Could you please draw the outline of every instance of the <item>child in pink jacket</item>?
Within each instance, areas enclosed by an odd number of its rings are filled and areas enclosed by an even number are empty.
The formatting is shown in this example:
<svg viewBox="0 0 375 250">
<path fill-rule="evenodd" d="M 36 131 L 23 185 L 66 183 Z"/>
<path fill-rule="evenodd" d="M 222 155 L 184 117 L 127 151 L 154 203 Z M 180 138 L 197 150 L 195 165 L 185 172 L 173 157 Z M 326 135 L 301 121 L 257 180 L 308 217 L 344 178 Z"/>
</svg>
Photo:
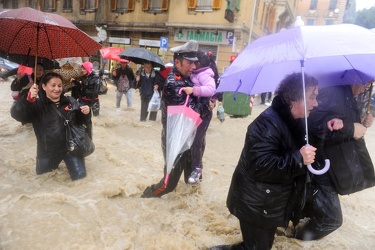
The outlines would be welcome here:
<svg viewBox="0 0 375 250">
<path fill-rule="evenodd" d="M 183 90 L 188 94 L 192 94 L 199 97 L 199 103 L 201 112 L 202 123 L 198 127 L 194 141 L 191 147 L 192 161 L 192 172 L 188 180 L 188 184 L 195 185 L 202 177 L 202 171 L 203 167 L 202 160 L 205 148 L 205 136 L 212 117 L 212 109 L 210 105 L 211 97 L 215 95 L 216 91 L 216 83 L 218 79 L 218 74 L 215 61 L 211 53 L 205 53 L 201 51 L 198 51 L 198 62 L 195 61 L 196 69 L 191 76 L 191 79 L 194 84 L 194 87 L 187 87 Z"/>
</svg>

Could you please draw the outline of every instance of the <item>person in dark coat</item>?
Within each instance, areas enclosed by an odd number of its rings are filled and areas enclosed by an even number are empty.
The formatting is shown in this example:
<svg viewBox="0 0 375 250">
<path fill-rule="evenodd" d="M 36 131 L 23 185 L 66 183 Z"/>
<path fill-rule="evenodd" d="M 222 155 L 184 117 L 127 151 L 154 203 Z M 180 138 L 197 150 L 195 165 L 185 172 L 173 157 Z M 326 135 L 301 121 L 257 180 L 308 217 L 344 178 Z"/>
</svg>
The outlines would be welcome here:
<svg viewBox="0 0 375 250">
<path fill-rule="evenodd" d="M 135 89 L 139 89 L 140 93 L 141 101 L 141 108 L 140 121 L 146 121 L 147 117 L 149 116 L 149 120 L 156 121 L 157 115 L 157 111 L 151 111 L 149 115 L 148 109 L 149 104 L 154 93 L 154 91 L 158 91 L 160 95 L 160 90 L 164 80 L 158 72 L 154 70 L 152 65 L 149 61 L 143 64 L 143 69 L 137 74 L 136 79 L 137 84 Z"/>
<path fill-rule="evenodd" d="M 306 146 L 305 138 L 304 119 L 317 105 L 316 97 L 318 93 L 318 81 L 305 73 L 306 93 L 306 115 L 304 108 L 302 77 L 302 73 L 293 73 L 282 80 L 276 91 L 276 95 L 271 106 L 261 113 L 248 127 L 244 146 L 238 163 L 233 175 L 227 198 L 227 206 L 230 212 L 239 219 L 243 242 L 235 245 L 229 249 L 271 249 L 277 227 L 285 227 L 290 220 L 292 211 L 296 182 L 303 180 L 306 175 L 306 165 L 314 162 L 316 148 L 312 146 Z"/>
<path fill-rule="evenodd" d="M 98 116 L 100 111 L 99 92 L 101 83 L 101 79 L 93 73 L 93 64 L 90 62 L 84 62 L 82 65 L 82 77 L 77 80 L 73 78 L 71 80 L 75 86 L 72 91 L 72 96 L 77 99 L 81 105 L 88 105 L 92 111 L 94 116 Z M 92 140 L 93 135 L 92 120 L 90 119 L 86 126 L 86 131 Z"/>
<path fill-rule="evenodd" d="M 32 123 L 36 137 L 37 143 L 36 172 L 38 175 L 46 173 L 58 168 L 58 166 L 63 159 L 72 180 L 83 179 L 86 175 L 85 162 L 83 158 L 72 155 L 68 152 L 66 141 L 66 129 L 63 120 L 57 112 L 59 111 L 65 116 L 70 118 L 78 124 L 87 123 L 91 118 L 90 107 L 87 105 L 81 106 L 75 99 L 64 96 L 62 78 L 59 74 L 51 72 L 44 75 L 39 86 L 35 84 L 30 88 L 28 95 L 23 96 L 11 109 L 11 116 L 18 121 L 25 123 Z M 38 91 L 41 98 L 36 98 L 38 95 Z"/>
<path fill-rule="evenodd" d="M 180 89 L 186 87 L 194 87 L 190 77 L 195 67 L 194 62 L 198 60 L 197 56 L 198 44 L 187 42 L 184 45 L 172 48 L 171 51 L 174 52 L 174 66 L 167 78 L 162 94 L 162 101 L 161 105 L 162 117 L 162 148 L 164 159 L 166 159 L 166 144 L 167 118 L 167 106 L 184 105 L 187 97 L 185 92 L 183 91 L 179 94 Z M 185 183 L 188 183 L 188 179 L 192 171 L 191 150 L 189 149 L 181 154 L 175 164 L 173 169 L 171 170 L 168 181 L 166 178 L 166 163 L 164 166 L 164 177 L 156 184 L 147 187 L 141 196 L 143 198 L 161 197 L 161 196 L 173 191 L 176 187 L 183 172 L 184 172 L 184 179 Z M 198 103 L 197 97 L 190 95 L 188 106 L 198 112 L 200 111 Z M 175 129 L 181 129 L 176 127 Z"/>
<path fill-rule="evenodd" d="M 25 95 L 27 95 L 30 88 L 34 83 L 34 73 L 36 77 L 36 84 L 39 84 L 41 79 L 44 74 L 44 66 L 42 63 L 38 63 L 36 67 L 36 72 L 34 72 L 30 75 L 26 74 L 22 75 L 21 74 L 17 72 L 16 78 L 12 81 L 11 86 L 12 96 L 15 101 L 16 101 L 21 98 Z"/>
<path fill-rule="evenodd" d="M 117 88 L 116 91 L 116 108 L 120 108 L 121 98 L 122 100 L 122 95 L 126 95 L 127 104 L 127 108 L 132 108 L 132 90 L 131 90 L 133 83 L 135 79 L 134 73 L 132 69 L 128 64 L 129 61 L 122 59 L 120 67 L 114 70 L 112 74 Z"/>
<path fill-rule="evenodd" d="M 365 86 L 360 84 L 353 85 L 339 86 L 325 88 L 320 91 L 317 98 L 319 105 L 317 109 L 311 112 L 309 119 L 309 131 L 311 135 L 311 144 L 317 147 L 317 160 L 314 167 L 319 168 L 325 164 L 324 161 L 326 157 L 325 153 L 324 146 L 329 145 L 336 145 L 345 142 L 350 142 L 355 143 L 366 153 L 359 155 L 367 159 L 361 159 L 362 165 L 354 161 L 355 157 L 348 157 L 351 159 L 350 166 L 356 169 L 356 178 L 364 177 L 363 183 L 356 182 L 361 191 L 364 185 L 370 185 L 364 188 L 373 186 L 375 181 L 374 170 L 372 162 L 364 141 L 364 136 L 368 127 L 372 126 L 373 118 L 372 113 L 361 117 L 355 97 L 365 90 Z M 338 194 L 329 171 L 324 174 L 320 175 L 312 175 L 311 179 L 311 183 L 313 190 L 310 198 L 303 211 L 303 215 L 309 218 L 306 223 L 297 227 L 294 237 L 303 240 L 317 240 L 326 236 L 336 230 L 342 225 L 343 221 L 342 212 Z M 337 151 L 334 156 L 329 156 L 328 159 L 334 160 L 332 157 L 346 158 Z M 330 125 L 329 121 L 337 120 L 336 126 Z M 345 171 L 344 167 L 340 165 L 340 172 Z M 367 161 L 370 164 L 362 164 Z M 350 193 L 358 191 L 354 189 Z M 369 166 L 366 170 L 364 166 Z M 333 164 L 331 160 L 331 169 Z M 355 154 L 359 153 L 350 151 Z"/>
</svg>

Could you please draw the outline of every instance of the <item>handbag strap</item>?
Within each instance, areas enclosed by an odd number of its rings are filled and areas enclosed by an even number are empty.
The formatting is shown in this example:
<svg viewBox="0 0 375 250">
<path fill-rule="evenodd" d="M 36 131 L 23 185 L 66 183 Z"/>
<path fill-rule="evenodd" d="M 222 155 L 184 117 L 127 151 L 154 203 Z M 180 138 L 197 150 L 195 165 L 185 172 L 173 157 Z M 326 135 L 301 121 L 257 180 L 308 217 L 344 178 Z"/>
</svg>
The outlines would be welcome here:
<svg viewBox="0 0 375 250">
<path fill-rule="evenodd" d="M 67 124 L 71 121 L 67 119 L 56 106 L 56 105 L 53 104 L 52 107 L 55 112 L 64 120 L 64 125 L 67 126 Z"/>
</svg>

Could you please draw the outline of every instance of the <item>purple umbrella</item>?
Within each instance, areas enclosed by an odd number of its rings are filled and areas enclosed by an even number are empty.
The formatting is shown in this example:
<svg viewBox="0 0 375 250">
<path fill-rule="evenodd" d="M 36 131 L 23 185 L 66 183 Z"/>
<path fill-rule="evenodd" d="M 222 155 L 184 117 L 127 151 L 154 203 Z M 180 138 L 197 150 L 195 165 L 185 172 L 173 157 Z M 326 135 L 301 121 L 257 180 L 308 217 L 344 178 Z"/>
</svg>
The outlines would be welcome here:
<svg viewBox="0 0 375 250">
<path fill-rule="evenodd" d="M 320 87 L 325 87 L 344 84 L 352 84 L 354 80 L 364 84 L 375 78 L 375 73 L 373 65 L 375 59 L 375 33 L 365 28 L 350 24 L 342 24 L 338 25 L 316 26 L 299 26 L 279 33 L 266 36 L 258 39 L 245 48 L 227 69 L 221 77 L 218 92 L 241 92 L 249 95 L 274 91 L 281 80 L 287 75 L 294 72 L 301 72 L 301 61 L 304 62 L 305 72 L 318 79 Z"/>
<path fill-rule="evenodd" d="M 375 78 L 375 73 L 373 65 L 375 61 L 375 33 L 365 28 L 350 24 L 342 24 L 338 25 L 318 26 L 300 26 L 275 34 L 263 37 L 258 39 L 245 48 L 221 77 L 217 92 L 241 92 L 249 95 L 273 91 L 285 76 L 294 72 L 308 73 L 318 79 L 320 87 L 358 83 L 365 84 Z M 307 124 L 307 117 L 305 117 L 306 131 L 308 131 Z M 325 168 L 321 173 L 329 169 Z"/>
</svg>

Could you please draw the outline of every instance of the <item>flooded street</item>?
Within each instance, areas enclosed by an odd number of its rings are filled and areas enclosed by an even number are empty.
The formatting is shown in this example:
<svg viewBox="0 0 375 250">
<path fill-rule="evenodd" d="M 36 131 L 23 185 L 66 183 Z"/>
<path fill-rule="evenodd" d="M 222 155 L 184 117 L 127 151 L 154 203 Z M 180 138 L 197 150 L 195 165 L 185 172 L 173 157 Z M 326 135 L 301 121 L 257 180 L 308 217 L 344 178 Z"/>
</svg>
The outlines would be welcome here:
<svg viewBox="0 0 375 250">
<path fill-rule="evenodd" d="M 101 108 L 99 117 L 93 117 L 95 152 L 86 158 L 87 178 L 77 181 L 71 181 L 64 163 L 61 163 L 58 170 L 39 176 L 35 175 L 36 140 L 31 124 L 23 125 L 11 118 L 9 110 L 13 101 L 10 92 L 10 80 L 0 83 L 0 249 L 8 250 L 15 249 L 122 249 L 141 250 L 166 249 L 172 250 L 201 249 L 222 244 L 232 244 L 240 241 L 241 237 L 238 220 L 230 215 L 225 203 L 231 178 L 243 146 L 247 126 L 267 106 L 255 106 L 250 116 L 243 118 L 231 118 L 227 116 L 223 124 L 216 117 L 216 111 L 207 133 L 206 151 L 203 160 L 204 165 L 203 180 L 199 188 L 193 189 L 185 185 L 182 178 L 175 192 L 159 198 L 145 199 L 139 198 L 146 186 L 158 182 L 162 177 L 164 163 L 161 148 L 161 134 L 160 111 L 156 122 L 140 122 L 140 95 L 133 90 L 133 109 L 127 109 L 125 96 L 122 100 L 120 109 L 115 108 L 115 87 L 109 86 L 108 94 L 100 96 Z M 280 236 L 276 236 L 273 249 L 324 249 L 329 250 L 348 249 L 375 249 L 375 187 L 349 196 L 340 196 L 344 219 L 343 226 L 328 236 L 318 241 L 305 242 Z M 368 131 L 365 137 L 370 154 L 375 162 L 375 124 Z"/>
</svg>

